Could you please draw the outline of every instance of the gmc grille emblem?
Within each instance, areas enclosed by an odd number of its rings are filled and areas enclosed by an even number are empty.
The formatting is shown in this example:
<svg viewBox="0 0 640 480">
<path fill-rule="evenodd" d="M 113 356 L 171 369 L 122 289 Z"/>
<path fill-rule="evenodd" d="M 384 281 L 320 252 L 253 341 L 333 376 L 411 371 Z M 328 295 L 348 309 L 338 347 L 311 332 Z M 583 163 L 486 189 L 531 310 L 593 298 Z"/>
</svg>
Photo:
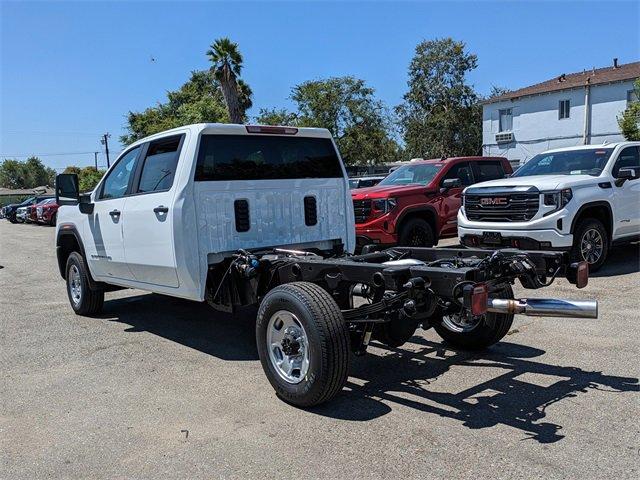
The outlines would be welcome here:
<svg viewBox="0 0 640 480">
<path fill-rule="evenodd" d="M 488 197 L 484 198 L 481 198 L 479 203 L 483 206 L 503 206 L 508 204 L 508 199 L 504 197 Z"/>
</svg>

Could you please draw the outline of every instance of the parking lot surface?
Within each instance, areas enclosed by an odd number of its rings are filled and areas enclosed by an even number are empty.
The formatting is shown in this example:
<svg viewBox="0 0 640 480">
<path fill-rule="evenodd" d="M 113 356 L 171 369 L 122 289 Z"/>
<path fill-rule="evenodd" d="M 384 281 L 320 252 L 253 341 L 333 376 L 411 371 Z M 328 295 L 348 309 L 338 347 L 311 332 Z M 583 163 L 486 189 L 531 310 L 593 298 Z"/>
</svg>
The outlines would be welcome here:
<svg viewBox="0 0 640 480">
<path fill-rule="evenodd" d="M 596 298 L 601 302 L 599 320 L 517 318 L 505 341 L 482 353 L 458 352 L 444 346 L 432 330 L 422 331 L 403 347 L 392 350 L 371 347 L 369 356 L 353 359 L 348 387 L 331 403 L 305 412 L 278 401 L 260 366 L 255 345 L 253 310 L 234 316 L 222 315 L 203 305 L 133 290 L 109 293 L 100 318 L 76 317 L 70 308 L 54 255 L 54 228 L 0 223 L 0 478 L 365 478 L 637 478 L 640 459 L 639 390 L 640 274 L 638 244 L 613 251 L 608 265 L 581 291 L 562 280 L 539 292 L 516 289 L 520 296 Z"/>
</svg>

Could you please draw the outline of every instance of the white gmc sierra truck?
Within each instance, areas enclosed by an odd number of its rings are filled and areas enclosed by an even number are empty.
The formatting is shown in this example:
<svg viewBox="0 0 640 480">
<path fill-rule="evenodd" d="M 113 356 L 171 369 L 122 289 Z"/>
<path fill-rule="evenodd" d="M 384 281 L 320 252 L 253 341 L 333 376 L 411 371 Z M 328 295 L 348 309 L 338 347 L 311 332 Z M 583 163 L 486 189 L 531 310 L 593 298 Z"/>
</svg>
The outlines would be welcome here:
<svg viewBox="0 0 640 480">
<path fill-rule="evenodd" d="M 347 379 L 350 354 L 364 354 L 371 339 L 393 348 L 407 341 L 419 327 L 434 328 L 446 341 L 460 348 L 477 349 L 497 343 L 509 330 L 514 314 L 597 318 L 597 302 L 544 299 L 514 299 L 511 286 L 517 279 L 527 289 L 543 288 L 561 275 L 581 289 L 588 283 L 588 264 L 570 262 L 566 253 L 415 248 L 397 248 L 352 255 L 355 244 L 354 213 L 345 169 L 329 132 L 323 129 L 264 126 L 197 124 L 162 132 L 134 143 L 121 154 L 91 194 L 80 194 L 77 175 L 63 173 L 56 178 L 56 195 L 59 206 L 56 239 L 58 264 L 72 309 L 79 315 L 94 315 L 103 308 L 105 293 L 120 288 L 135 288 L 210 304 L 216 310 L 231 312 L 238 306 L 257 305 L 256 342 L 264 372 L 280 398 L 296 406 L 307 407 L 329 400 L 341 390 Z"/>
<path fill-rule="evenodd" d="M 640 142 L 622 142 L 614 144 L 592 145 L 551 150 L 535 156 L 520 168 L 509 178 L 480 183 L 469 187 L 463 192 L 463 205 L 458 214 L 458 236 L 464 246 L 479 248 L 499 248 L 506 247 L 526 249 L 561 250 L 569 251 L 573 260 L 583 260 L 589 263 L 591 272 L 603 266 L 611 245 L 637 241 L 640 237 Z"/>
</svg>

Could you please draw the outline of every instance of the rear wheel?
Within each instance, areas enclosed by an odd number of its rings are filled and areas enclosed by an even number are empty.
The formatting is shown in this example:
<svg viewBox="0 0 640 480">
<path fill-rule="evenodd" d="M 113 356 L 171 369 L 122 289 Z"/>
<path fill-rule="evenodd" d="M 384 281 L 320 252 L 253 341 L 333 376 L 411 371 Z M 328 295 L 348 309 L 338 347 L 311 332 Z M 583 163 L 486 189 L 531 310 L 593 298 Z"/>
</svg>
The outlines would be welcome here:
<svg viewBox="0 0 640 480">
<path fill-rule="evenodd" d="M 56 224 L 57 217 L 57 213 L 53 213 L 51 216 L 50 221 L 51 222 L 49 222 L 51 226 L 55 226 Z"/>
<path fill-rule="evenodd" d="M 435 235 L 434 230 L 430 224 L 426 220 L 419 218 L 415 218 L 408 220 L 401 228 L 398 243 L 401 246 L 416 247 L 432 247 L 435 243 Z"/>
<path fill-rule="evenodd" d="M 574 234 L 573 246 L 571 252 L 572 260 L 577 261 L 588 261 L 590 272 L 594 272 L 601 268 L 605 261 L 608 253 L 609 243 L 608 234 L 602 222 L 594 218 L 587 218 L 579 221 L 575 229 Z"/>
<path fill-rule="evenodd" d="M 257 346 L 263 370 L 279 397 L 288 403 L 301 407 L 310 407 L 328 401 L 341 391 L 347 379 L 349 356 L 349 333 L 339 307 L 329 294 L 317 285 L 306 282 L 296 282 L 276 287 L 266 295 L 259 308 L 256 325 Z"/>
<path fill-rule="evenodd" d="M 66 274 L 67 292 L 71 306 L 75 313 L 79 315 L 90 315 L 98 313 L 102 310 L 104 299 L 104 290 L 91 290 L 88 278 L 89 273 L 83 257 L 78 252 L 72 252 L 68 258 L 66 266 Z"/>
<path fill-rule="evenodd" d="M 463 314 L 440 315 L 431 322 L 439 336 L 448 343 L 459 348 L 469 350 L 478 350 L 483 349 L 500 341 L 508 332 L 512 324 L 514 316 L 513 314 L 505 314 L 488 312 L 481 316 L 470 318 Z M 513 292 L 510 285 L 506 285 L 503 289 L 489 294 L 493 298 L 514 299 Z"/>
</svg>

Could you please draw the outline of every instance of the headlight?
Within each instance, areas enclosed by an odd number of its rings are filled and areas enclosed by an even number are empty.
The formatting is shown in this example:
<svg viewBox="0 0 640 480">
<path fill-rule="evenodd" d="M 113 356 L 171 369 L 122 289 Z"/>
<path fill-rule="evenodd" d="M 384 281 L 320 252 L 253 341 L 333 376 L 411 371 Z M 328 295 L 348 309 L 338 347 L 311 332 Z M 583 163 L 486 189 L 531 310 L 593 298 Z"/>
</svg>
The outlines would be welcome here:
<svg viewBox="0 0 640 480">
<path fill-rule="evenodd" d="M 569 202 L 572 198 L 572 190 L 569 188 L 560 190 L 548 192 L 544 192 L 544 206 L 551 206 L 556 207 L 551 211 L 544 214 L 547 215 L 552 213 L 565 207 Z"/>
<path fill-rule="evenodd" d="M 372 201 L 372 209 L 373 213 L 378 215 L 385 214 L 389 212 L 396 207 L 397 203 L 396 198 L 388 198 L 386 199 L 377 199 Z"/>
</svg>

